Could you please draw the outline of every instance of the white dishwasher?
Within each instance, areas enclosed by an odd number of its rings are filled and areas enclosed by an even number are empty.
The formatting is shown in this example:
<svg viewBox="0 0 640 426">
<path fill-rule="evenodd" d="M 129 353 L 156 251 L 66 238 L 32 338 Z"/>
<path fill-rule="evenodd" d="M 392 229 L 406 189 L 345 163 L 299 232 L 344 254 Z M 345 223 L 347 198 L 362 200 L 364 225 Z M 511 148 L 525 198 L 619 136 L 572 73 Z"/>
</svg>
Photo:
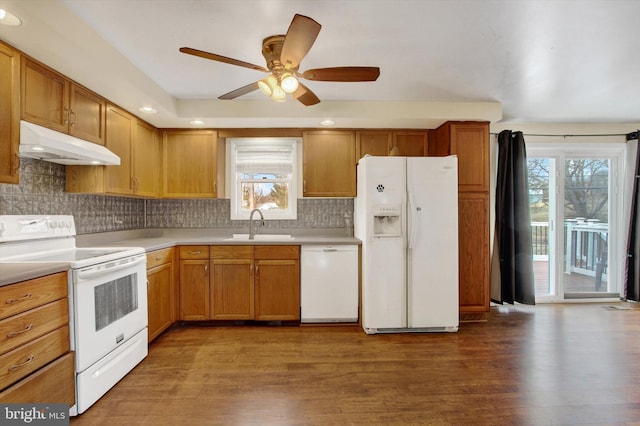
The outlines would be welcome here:
<svg viewBox="0 0 640 426">
<path fill-rule="evenodd" d="M 303 245 L 301 249 L 301 323 L 357 322 L 358 318 L 358 245 Z"/>
</svg>

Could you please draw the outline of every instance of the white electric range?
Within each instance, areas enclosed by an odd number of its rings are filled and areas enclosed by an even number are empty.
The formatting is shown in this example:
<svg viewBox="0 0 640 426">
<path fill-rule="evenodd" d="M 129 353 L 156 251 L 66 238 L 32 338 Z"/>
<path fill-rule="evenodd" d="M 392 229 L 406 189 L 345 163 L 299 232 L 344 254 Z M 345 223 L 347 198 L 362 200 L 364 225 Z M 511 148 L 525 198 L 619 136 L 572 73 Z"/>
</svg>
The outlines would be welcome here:
<svg viewBox="0 0 640 426">
<path fill-rule="evenodd" d="M 71 346 L 75 353 L 76 385 L 76 405 L 71 407 L 70 414 L 75 415 L 84 412 L 142 360 L 147 354 L 147 317 L 146 258 L 144 249 L 136 247 L 117 247 L 77 248 L 75 238 L 76 233 L 73 216 L 63 215 L 0 215 L 0 263 L 69 263 L 69 307 L 71 327 Z"/>
</svg>

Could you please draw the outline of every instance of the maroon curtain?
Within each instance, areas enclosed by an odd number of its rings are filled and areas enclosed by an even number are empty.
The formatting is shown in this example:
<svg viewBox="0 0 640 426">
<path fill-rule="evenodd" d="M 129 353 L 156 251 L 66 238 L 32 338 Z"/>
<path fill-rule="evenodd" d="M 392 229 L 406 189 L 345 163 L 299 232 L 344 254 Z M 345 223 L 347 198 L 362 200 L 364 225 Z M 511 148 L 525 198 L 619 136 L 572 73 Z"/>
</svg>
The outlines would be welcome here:
<svg viewBox="0 0 640 426">
<path fill-rule="evenodd" d="M 500 284 L 499 295 L 492 291 L 492 301 L 499 303 L 511 303 L 517 302 L 531 305 L 535 305 L 535 285 L 533 269 L 533 262 L 529 197 L 527 161 L 524 137 L 522 132 L 513 132 L 509 130 L 504 130 L 498 136 L 498 163 L 496 189 L 495 222 L 495 236 L 494 243 L 499 246 L 494 248 L 494 254 L 499 257 L 499 267 L 491 272 L 500 274 L 499 280 Z"/>
</svg>

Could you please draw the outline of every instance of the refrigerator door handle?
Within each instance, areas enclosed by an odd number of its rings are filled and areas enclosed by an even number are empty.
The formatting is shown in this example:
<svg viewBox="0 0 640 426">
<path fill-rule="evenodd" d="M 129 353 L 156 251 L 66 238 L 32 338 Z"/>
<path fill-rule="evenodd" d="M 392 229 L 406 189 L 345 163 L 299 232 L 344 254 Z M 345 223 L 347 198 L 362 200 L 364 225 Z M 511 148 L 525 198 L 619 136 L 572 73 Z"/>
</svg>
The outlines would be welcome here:
<svg viewBox="0 0 640 426">
<path fill-rule="evenodd" d="M 417 226 L 416 222 L 417 220 L 417 216 L 413 210 L 415 205 L 415 210 L 420 212 L 421 208 L 416 206 L 415 198 L 414 197 L 413 192 L 409 191 L 407 199 L 408 203 L 407 207 L 408 225 L 407 248 L 411 249 L 415 240 L 417 231 Z"/>
</svg>

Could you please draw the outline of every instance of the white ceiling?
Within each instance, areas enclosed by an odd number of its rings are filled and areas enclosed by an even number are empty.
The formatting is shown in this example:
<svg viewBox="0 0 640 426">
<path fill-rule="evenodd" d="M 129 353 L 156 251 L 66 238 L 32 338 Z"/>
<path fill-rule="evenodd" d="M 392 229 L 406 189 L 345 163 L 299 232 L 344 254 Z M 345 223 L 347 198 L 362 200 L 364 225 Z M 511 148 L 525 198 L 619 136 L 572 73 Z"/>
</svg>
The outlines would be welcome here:
<svg viewBox="0 0 640 426">
<path fill-rule="evenodd" d="M 331 116 L 339 127 L 434 127 L 446 119 L 481 119 L 496 122 L 637 122 L 640 118 L 640 1 L 608 0 L 525 1 L 521 0 L 165 0 L 0 0 L 0 6 L 20 16 L 24 24 L 19 27 L 0 26 L 0 38 L 133 112 L 142 104 L 155 107 L 159 113 L 145 118 L 158 127 L 189 127 L 191 118 L 201 118 L 211 127 L 318 127 L 319 120 Z M 310 108 L 292 100 L 280 104 L 269 101 L 258 91 L 232 101 L 219 101 L 216 97 L 264 77 L 260 72 L 179 53 L 178 48 L 188 46 L 264 66 L 260 43 L 267 36 L 285 33 L 295 13 L 310 16 L 322 25 L 322 31 L 299 69 L 353 65 L 381 67 L 381 75 L 376 82 L 357 83 L 305 82 L 323 102 Z"/>
</svg>

